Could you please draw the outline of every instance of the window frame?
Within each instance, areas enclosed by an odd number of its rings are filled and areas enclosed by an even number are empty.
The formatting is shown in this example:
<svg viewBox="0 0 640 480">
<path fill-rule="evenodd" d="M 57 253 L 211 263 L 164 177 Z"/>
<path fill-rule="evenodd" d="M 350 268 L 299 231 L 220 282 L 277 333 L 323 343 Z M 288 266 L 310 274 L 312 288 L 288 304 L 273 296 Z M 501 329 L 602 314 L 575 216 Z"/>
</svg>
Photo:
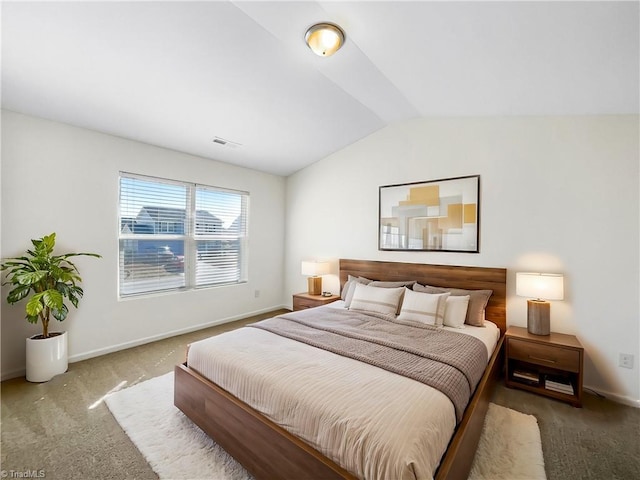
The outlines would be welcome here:
<svg viewBox="0 0 640 480">
<path fill-rule="evenodd" d="M 118 299 L 127 299 L 145 297 L 162 294 L 243 284 L 248 282 L 248 232 L 250 192 L 202 184 L 120 171 L 118 179 Z M 199 190 L 222 194 L 240 195 L 240 212 L 237 218 L 242 218 L 241 227 L 237 229 L 232 241 L 237 241 L 237 262 L 237 279 L 205 283 L 199 283 L 197 273 L 197 264 L 199 256 L 198 241 L 219 241 L 222 237 L 229 239 L 229 231 L 197 232 L 197 204 L 196 200 Z M 183 241 L 184 286 L 150 289 L 123 294 L 122 282 L 125 277 L 125 265 L 123 241 L 154 240 L 172 242 Z M 161 221 L 153 222 L 159 233 L 123 233 L 124 226 L 123 219 L 135 222 L 135 217 L 123 217 L 123 178 L 167 185 L 173 185 L 185 188 L 185 204 L 184 233 L 175 233 L 179 230 L 177 222 Z M 219 220 L 213 213 L 206 211 L 211 215 Z M 163 230 L 174 230 L 169 232 Z"/>
</svg>

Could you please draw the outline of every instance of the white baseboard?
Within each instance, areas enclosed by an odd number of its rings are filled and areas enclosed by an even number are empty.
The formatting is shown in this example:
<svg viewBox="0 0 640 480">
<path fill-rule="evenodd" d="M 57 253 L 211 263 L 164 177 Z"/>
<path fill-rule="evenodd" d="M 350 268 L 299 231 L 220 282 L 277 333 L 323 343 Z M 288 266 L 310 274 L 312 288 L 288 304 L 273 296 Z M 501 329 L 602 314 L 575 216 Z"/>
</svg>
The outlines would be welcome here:
<svg viewBox="0 0 640 480">
<path fill-rule="evenodd" d="M 627 396 L 621 395 L 611 392 L 606 391 L 592 387 L 588 386 L 583 386 L 583 389 L 592 391 L 597 393 L 614 402 L 633 407 L 640 408 L 640 399 L 635 399 Z"/>
<path fill-rule="evenodd" d="M 290 309 L 290 306 L 284 305 L 280 305 L 221 319 L 216 320 L 202 324 L 172 331 L 108 347 L 70 356 L 68 361 L 71 363 L 77 362 L 119 351 L 164 339 L 184 334 L 227 323 L 279 309 Z M 584 388 L 595 392 L 615 402 L 637 408 L 640 408 L 640 399 L 636 399 L 626 396 L 588 386 L 584 386 Z M 18 377 L 25 376 L 26 372 L 25 368 L 21 368 L 12 371 L 3 373 L 0 380 L 3 381 Z"/>
<path fill-rule="evenodd" d="M 215 326 L 258 315 L 279 309 L 288 308 L 282 305 L 267 308 L 256 311 L 244 313 L 234 316 L 216 320 L 202 324 L 172 331 L 108 347 L 74 355 L 69 357 L 69 362 L 72 363 L 130 348 L 160 340 L 196 331 Z"/>
<path fill-rule="evenodd" d="M 149 343 L 215 326 L 258 315 L 279 309 L 291 309 L 285 305 L 280 305 L 241 314 L 234 316 L 216 320 L 198 325 L 176 330 L 123 343 L 107 347 L 73 355 L 69 357 L 69 363 L 73 363 L 104 355 Z M 2 381 L 27 375 L 25 367 L 9 372 L 2 373 L 1 380 Z"/>
<path fill-rule="evenodd" d="M 3 381 L 15 378 L 21 377 L 25 377 L 26 375 L 26 368 L 23 367 L 12 371 L 3 373 L 1 377 L 0 376 L 0 381 Z"/>
</svg>

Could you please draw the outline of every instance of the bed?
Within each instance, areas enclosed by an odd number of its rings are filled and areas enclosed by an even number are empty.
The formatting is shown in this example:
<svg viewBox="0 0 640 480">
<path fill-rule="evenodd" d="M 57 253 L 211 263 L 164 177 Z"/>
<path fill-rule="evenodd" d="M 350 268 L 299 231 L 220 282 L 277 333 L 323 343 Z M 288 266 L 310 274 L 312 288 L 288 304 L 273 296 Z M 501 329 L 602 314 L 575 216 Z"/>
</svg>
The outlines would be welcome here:
<svg viewBox="0 0 640 480">
<path fill-rule="evenodd" d="M 290 409 L 292 421 L 285 415 L 279 417 L 268 411 L 250 388 L 263 379 L 270 386 L 278 381 L 268 369 L 243 381 L 210 373 L 205 363 L 197 363 L 193 355 L 196 365 L 182 364 L 175 368 L 175 404 L 258 479 L 323 478 L 371 478 L 382 474 L 369 475 L 367 462 L 355 462 L 356 466 L 332 451 L 333 446 L 314 443 L 314 438 L 298 431 L 294 419 L 297 408 Z M 451 431 L 451 437 L 448 432 L 441 448 L 423 455 L 437 457 L 424 467 L 411 465 L 417 471 L 416 478 L 428 478 L 424 468 L 431 468 L 436 479 L 466 479 L 476 449 L 493 386 L 499 374 L 501 366 L 502 335 L 506 326 L 506 270 L 497 268 L 447 266 L 341 259 L 340 264 L 340 281 L 343 288 L 349 277 L 361 277 L 381 281 L 415 280 L 418 284 L 473 290 L 493 290 L 485 311 L 485 318 L 494 324 L 498 332 L 494 350 L 488 356 L 487 368 L 480 372 L 480 380 L 466 408 L 457 415 L 452 402 L 453 421 L 450 414 L 441 415 Z M 285 376 L 294 375 L 287 367 L 308 355 L 310 347 L 257 328 L 245 328 L 255 347 L 244 349 L 234 336 L 222 337 L 231 350 L 244 350 L 240 355 L 250 355 L 269 344 L 297 360 L 282 359 L 280 364 L 274 364 Z M 333 379 L 314 368 L 326 361 L 326 370 L 349 371 L 360 380 L 371 374 L 373 366 L 361 366 L 355 359 L 339 357 L 336 365 L 330 365 L 328 356 L 338 357 L 332 353 L 315 349 L 317 357 L 306 373 L 320 384 Z M 413 380 L 393 378 L 393 388 L 406 389 L 410 398 L 422 398 L 424 386 L 414 387 Z M 343 429 L 343 423 L 348 426 L 360 412 L 347 404 L 344 422 L 334 419 L 328 423 Z M 426 397 L 425 408 L 414 408 L 417 416 L 430 405 L 444 405 L 437 395 Z M 341 398 L 347 394 L 344 385 L 326 384 Z M 248 372 L 258 371 L 258 367 L 250 364 L 252 357 L 244 356 L 236 363 L 249 365 Z M 217 363 L 225 363 L 221 357 L 210 362 L 214 371 Z M 225 345 L 213 343 L 213 350 L 224 350 Z M 366 403 L 366 396 L 355 397 L 355 402 Z M 321 394 L 312 392 L 308 398 L 312 399 Z M 339 448 L 348 450 L 351 446 L 339 444 Z M 404 440 L 404 435 L 396 435 L 396 441 Z M 306 392 L 307 387 L 297 386 L 300 391 Z M 400 377 L 392 373 L 384 372 L 387 376 Z M 377 445 L 380 441 L 375 440 L 365 440 Z M 370 381 L 375 390 L 377 381 Z M 287 390 L 287 381 L 280 388 Z M 336 437 L 336 432 L 326 435 Z M 371 398 L 382 392 L 376 391 Z"/>
</svg>

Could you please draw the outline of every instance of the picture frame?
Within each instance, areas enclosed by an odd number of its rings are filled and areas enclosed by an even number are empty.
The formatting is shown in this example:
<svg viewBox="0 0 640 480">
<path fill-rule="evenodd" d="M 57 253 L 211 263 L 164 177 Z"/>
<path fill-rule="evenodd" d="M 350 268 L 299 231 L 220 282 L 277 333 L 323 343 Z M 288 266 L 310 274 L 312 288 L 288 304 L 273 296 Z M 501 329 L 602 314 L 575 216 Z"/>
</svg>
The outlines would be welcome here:
<svg viewBox="0 0 640 480">
<path fill-rule="evenodd" d="M 386 251 L 426 251 L 479 253 L 480 213 L 480 175 L 467 176 L 409 183 L 379 186 L 379 199 L 378 249 Z"/>
</svg>

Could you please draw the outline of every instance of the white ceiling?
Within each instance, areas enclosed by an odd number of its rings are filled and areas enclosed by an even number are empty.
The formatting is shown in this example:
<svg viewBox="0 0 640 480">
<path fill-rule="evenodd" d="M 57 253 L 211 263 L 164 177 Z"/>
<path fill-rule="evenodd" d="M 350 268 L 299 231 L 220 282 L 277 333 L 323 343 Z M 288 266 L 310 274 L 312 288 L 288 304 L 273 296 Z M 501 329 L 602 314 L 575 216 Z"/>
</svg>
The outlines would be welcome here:
<svg viewBox="0 0 640 480">
<path fill-rule="evenodd" d="M 443 116 L 639 114 L 639 2 L 137 2 L 6 2 L 2 3 L 2 107 L 8 109 L 280 175 L 288 175 L 392 123 L 415 117 Z M 307 27 L 319 21 L 332 21 L 345 28 L 347 44 L 331 58 L 316 57 L 302 41 Z M 241 144 L 234 148 L 213 143 L 216 136 Z"/>
</svg>

